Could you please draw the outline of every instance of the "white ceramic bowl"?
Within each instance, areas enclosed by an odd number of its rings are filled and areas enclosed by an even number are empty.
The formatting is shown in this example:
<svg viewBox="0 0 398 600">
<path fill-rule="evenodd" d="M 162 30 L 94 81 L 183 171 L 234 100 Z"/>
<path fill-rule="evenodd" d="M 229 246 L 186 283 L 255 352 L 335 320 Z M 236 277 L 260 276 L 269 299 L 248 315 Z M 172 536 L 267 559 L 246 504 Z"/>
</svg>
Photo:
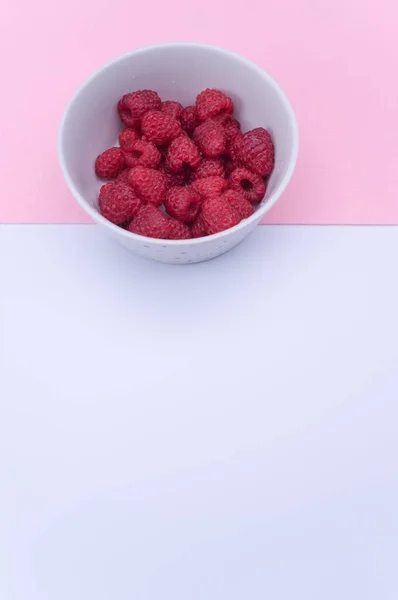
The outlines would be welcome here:
<svg viewBox="0 0 398 600">
<path fill-rule="evenodd" d="M 201 262 L 222 254 L 236 245 L 250 233 L 279 198 L 288 184 L 295 167 L 298 150 L 298 127 L 292 107 L 284 93 L 273 79 L 262 69 L 243 57 L 216 47 L 191 43 L 173 43 L 138 49 L 113 60 L 92 74 L 76 92 L 67 107 L 60 125 L 58 143 L 59 161 L 66 181 L 72 193 L 81 206 L 104 231 L 137 255 L 162 262 L 179 264 Z M 96 156 L 115 143 L 121 127 L 116 110 L 117 101 L 126 92 L 141 89 L 155 89 L 164 100 L 178 100 L 184 105 L 193 104 L 198 93 L 207 88 L 217 88 L 224 91 L 234 99 L 237 118 L 241 121 L 243 131 L 262 126 L 272 133 L 276 150 L 276 164 L 268 185 L 266 196 L 252 216 L 231 229 L 208 237 L 178 241 L 147 238 L 129 232 L 112 224 L 98 213 L 97 197 L 101 182 L 96 178 L 93 167 Z"/>
</svg>

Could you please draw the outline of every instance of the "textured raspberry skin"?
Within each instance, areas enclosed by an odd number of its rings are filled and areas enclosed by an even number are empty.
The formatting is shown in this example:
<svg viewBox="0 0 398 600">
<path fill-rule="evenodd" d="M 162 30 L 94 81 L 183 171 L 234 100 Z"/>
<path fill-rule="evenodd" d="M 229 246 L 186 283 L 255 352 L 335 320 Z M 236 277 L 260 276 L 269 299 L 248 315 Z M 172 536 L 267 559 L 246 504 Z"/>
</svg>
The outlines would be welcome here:
<svg viewBox="0 0 398 600">
<path fill-rule="evenodd" d="M 129 168 L 125 168 L 117 177 L 115 180 L 115 183 L 124 183 L 129 185 L 128 174 L 129 176 Z"/>
<path fill-rule="evenodd" d="M 166 163 L 171 171 L 176 172 L 183 171 L 185 166 L 188 166 L 194 168 L 199 165 L 201 158 L 200 153 L 195 143 L 186 135 L 182 135 L 171 142 L 167 155 Z"/>
<path fill-rule="evenodd" d="M 192 135 L 195 129 L 200 123 L 195 106 L 188 106 L 183 109 L 180 119 L 183 129 L 189 134 L 187 135 Z"/>
<path fill-rule="evenodd" d="M 217 176 L 224 177 L 225 175 L 224 163 L 222 159 L 218 158 L 213 159 L 209 158 L 204 158 L 196 169 L 193 174 L 193 180 L 200 179 L 206 177 Z"/>
<path fill-rule="evenodd" d="M 185 187 L 171 187 L 167 193 L 164 202 L 165 209 L 170 216 L 180 221 L 182 221 L 188 224 L 194 222 L 200 211 L 201 202 L 201 198 L 197 192 L 194 189 Z"/>
<path fill-rule="evenodd" d="M 239 167 L 232 172 L 229 178 L 229 182 L 230 188 L 239 192 L 251 203 L 257 203 L 264 197 L 266 190 L 266 184 L 262 178 L 248 169 Z"/>
<path fill-rule="evenodd" d="M 136 141 L 140 140 L 138 132 L 134 129 L 124 128 L 119 136 L 119 143 L 121 148 L 127 152 L 131 152 L 132 148 Z"/>
<path fill-rule="evenodd" d="M 117 225 L 120 225 L 132 219 L 137 213 L 143 203 L 141 199 L 137 197 L 131 187 L 124 183 L 108 183 L 101 187 L 99 195 L 99 208 L 102 215 L 111 222 Z"/>
<path fill-rule="evenodd" d="M 165 113 L 158 111 L 149 111 L 143 117 L 141 123 L 142 132 L 147 140 L 154 143 L 156 145 L 162 145 L 166 144 L 180 135 L 181 131 L 181 125 L 177 120 L 170 117 Z"/>
<path fill-rule="evenodd" d="M 124 95 L 119 102 L 117 108 L 120 118 L 125 125 L 130 128 L 135 129 L 139 128 L 141 118 L 147 111 L 160 110 L 161 104 L 161 100 L 159 96 L 156 92 L 149 90 L 142 90 Z"/>
<path fill-rule="evenodd" d="M 222 197 L 228 201 L 231 206 L 236 210 L 239 215 L 241 219 L 245 219 L 249 217 L 254 213 L 254 209 L 251 203 L 246 199 L 244 195 L 237 191 L 233 190 L 228 190 L 222 194 Z"/>
<path fill-rule="evenodd" d="M 248 169 L 261 176 L 266 176 L 271 174 L 273 170 L 275 161 L 274 154 L 274 145 L 270 134 L 264 129 L 260 127 L 252 130 L 234 139 L 232 146 L 238 160 L 242 162 Z"/>
<path fill-rule="evenodd" d="M 125 153 L 125 162 L 128 167 L 141 166 L 152 168 L 156 168 L 160 165 L 161 159 L 161 154 L 153 143 L 138 139 L 131 147 L 131 151 Z"/>
<path fill-rule="evenodd" d="M 191 186 L 200 195 L 203 200 L 216 196 L 218 196 L 227 188 L 228 182 L 225 178 L 218 176 L 214 176 L 210 177 L 198 179 L 193 182 Z"/>
<path fill-rule="evenodd" d="M 164 199 L 168 185 L 166 176 L 158 170 L 137 166 L 130 169 L 127 180 L 136 193 L 143 201 L 154 204 L 156 206 L 160 206 Z"/>
<path fill-rule="evenodd" d="M 238 213 L 230 203 L 225 198 L 218 196 L 206 200 L 203 204 L 201 214 L 208 234 L 210 235 L 215 234 L 235 226 L 239 223 L 241 219 Z"/>
<path fill-rule="evenodd" d="M 197 144 L 202 153 L 207 157 L 212 158 L 216 158 L 225 152 L 226 148 L 226 139 L 223 126 L 219 122 L 212 120 L 207 120 L 196 128 L 193 135 L 193 139 Z"/>
<path fill-rule="evenodd" d="M 180 173 L 175 173 L 171 171 L 167 164 L 165 164 L 160 167 L 160 171 L 167 177 L 168 187 L 180 186 L 184 186 L 187 181 L 187 175 L 185 171 L 179 172 Z"/>
<path fill-rule="evenodd" d="M 224 131 L 227 141 L 227 142 L 231 142 L 235 139 L 240 135 L 241 135 L 241 126 L 239 122 L 235 119 L 229 118 L 224 124 Z"/>
<path fill-rule="evenodd" d="M 180 240 L 185 239 L 191 239 L 192 237 L 191 231 L 189 227 L 185 224 L 175 219 L 169 219 L 169 230 L 168 239 Z"/>
<path fill-rule="evenodd" d="M 95 171 L 97 176 L 104 179 L 112 179 L 116 177 L 123 170 L 125 166 L 125 159 L 123 151 L 119 148 L 114 147 L 107 150 L 98 156 L 95 162 Z"/>
<path fill-rule="evenodd" d="M 152 204 L 146 204 L 140 208 L 137 214 L 128 227 L 128 231 L 140 235 L 153 238 L 163 239 L 167 239 L 169 235 L 169 219 L 156 207 Z"/>
<path fill-rule="evenodd" d="M 234 110 L 234 106 L 231 98 L 219 90 L 213 89 L 206 89 L 197 96 L 196 103 L 196 107 L 198 116 L 201 121 L 204 121 L 222 113 L 232 114 Z"/>
<path fill-rule="evenodd" d="M 191 233 L 193 238 L 198 238 L 207 236 L 207 233 L 205 224 L 203 218 L 202 213 L 200 213 L 194 223 L 192 224 L 191 229 Z"/>
<path fill-rule="evenodd" d="M 162 102 L 160 110 L 165 114 L 166 114 L 170 117 L 177 120 L 180 120 L 183 109 L 183 107 L 179 102 L 171 101 L 166 101 Z"/>
</svg>

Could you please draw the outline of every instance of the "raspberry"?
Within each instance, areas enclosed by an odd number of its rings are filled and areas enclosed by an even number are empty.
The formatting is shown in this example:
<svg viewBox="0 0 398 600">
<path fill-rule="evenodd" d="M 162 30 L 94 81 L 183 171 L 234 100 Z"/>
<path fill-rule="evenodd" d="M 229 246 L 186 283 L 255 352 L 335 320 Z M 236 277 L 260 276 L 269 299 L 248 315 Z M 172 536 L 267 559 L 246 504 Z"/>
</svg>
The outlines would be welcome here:
<svg viewBox="0 0 398 600">
<path fill-rule="evenodd" d="M 119 136 L 119 143 L 121 148 L 130 153 L 135 142 L 139 140 L 139 135 L 137 131 L 133 129 L 126 128 L 122 130 Z"/>
<path fill-rule="evenodd" d="M 183 110 L 183 106 L 178 102 L 172 101 L 165 101 L 163 102 L 162 102 L 160 110 L 165 114 L 169 115 L 168 116 L 177 120 L 180 120 L 181 114 Z"/>
<path fill-rule="evenodd" d="M 191 229 L 192 237 L 195 238 L 203 237 L 207 236 L 207 233 L 205 225 L 203 218 L 202 213 L 200 213 L 193 224 L 192 225 Z"/>
<path fill-rule="evenodd" d="M 192 135 L 195 129 L 200 123 L 195 106 L 189 106 L 184 108 L 182 112 L 180 117 L 183 129 L 189 134 L 187 135 Z"/>
<path fill-rule="evenodd" d="M 135 217 L 130 224 L 128 228 L 129 231 L 136 234 L 153 238 L 167 239 L 169 234 L 169 219 L 156 207 L 152 204 L 148 204 L 141 207 Z"/>
<path fill-rule="evenodd" d="M 208 234 L 211 235 L 233 227 L 239 223 L 241 219 L 238 213 L 232 205 L 223 197 L 219 196 L 220 197 L 214 197 L 206 200 L 203 205 L 201 214 Z"/>
<path fill-rule="evenodd" d="M 167 193 L 164 202 L 165 209 L 170 216 L 187 223 L 192 223 L 196 218 L 200 210 L 201 200 L 199 194 L 194 189 L 185 187 L 172 187 Z"/>
<path fill-rule="evenodd" d="M 261 176 L 265 176 L 271 174 L 274 167 L 274 146 L 270 134 L 264 129 L 260 127 L 252 130 L 242 135 L 235 138 L 232 145 L 233 150 L 236 154 L 236 156 L 248 169 Z"/>
<path fill-rule="evenodd" d="M 99 208 L 102 215 L 107 219 L 116 225 L 120 225 L 130 220 L 135 216 L 139 209 L 143 205 L 143 201 L 137 197 L 131 187 L 124 183 L 107 183 L 101 187 L 99 195 Z"/>
<path fill-rule="evenodd" d="M 181 239 L 188 239 L 192 238 L 191 230 L 187 225 L 175 219 L 169 219 L 169 230 L 168 239 L 180 240 Z"/>
<path fill-rule="evenodd" d="M 199 151 L 194 142 L 187 136 L 182 135 L 171 142 L 168 152 L 166 162 L 171 171 L 176 172 L 182 171 L 187 165 L 194 168 L 199 165 L 201 159 Z"/>
<path fill-rule="evenodd" d="M 241 134 L 240 128 L 241 128 L 239 121 L 235 119 L 228 119 L 224 124 L 224 131 L 227 141 L 228 142 L 232 142 L 235 138 Z"/>
<path fill-rule="evenodd" d="M 196 169 L 193 174 L 193 180 L 200 179 L 206 177 L 213 176 L 217 176 L 224 177 L 225 173 L 224 164 L 222 159 L 217 158 L 213 159 L 209 158 L 204 158 Z"/>
<path fill-rule="evenodd" d="M 217 176 L 210 177 L 199 179 L 193 182 L 191 187 L 204 199 L 210 198 L 215 196 L 219 196 L 227 187 L 228 183 L 226 179 L 222 177 Z"/>
<path fill-rule="evenodd" d="M 219 122 L 211 120 L 207 120 L 196 128 L 193 135 L 193 138 L 204 155 L 211 158 L 217 157 L 224 153 L 226 146 L 226 139 L 223 126 Z"/>
<path fill-rule="evenodd" d="M 240 166 L 239 164 L 235 164 L 233 160 L 228 156 L 225 156 L 224 159 L 225 176 L 228 178 L 231 174 L 233 170 L 234 170 Z"/>
<path fill-rule="evenodd" d="M 240 192 L 233 190 L 228 190 L 221 195 L 223 196 L 238 213 L 241 219 L 247 218 L 253 214 L 254 210 L 252 205 Z"/>
<path fill-rule="evenodd" d="M 150 142 L 138 139 L 131 147 L 131 151 L 125 153 L 125 161 L 128 167 L 141 166 L 152 168 L 156 168 L 160 165 L 161 159 L 161 154 L 157 148 Z"/>
<path fill-rule="evenodd" d="M 257 203 L 264 197 L 266 190 L 266 184 L 262 178 L 258 175 L 245 168 L 236 168 L 231 174 L 229 178 L 229 183 L 231 188 L 242 193 L 247 200 L 253 203 Z"/>
<path fill-rule="evenodd" d="M 232 100 L 225 94 L 219 90 L 211 89 L 206 89 L 197 96 L 196 103 L 196 107 L 198 116 L 201 121 L 204 121 L 220 114 L 232 114 L 234 110 L 234 106 Z"/>
<path fill-rule="evenodd" d="M 165 175 L 167 179 L 168 187 L 183 186 L 186 184 L 186 172 L 184 171 L 179 173 L 175 173 L 170 170 L 167 164 L 165 164 L 160 167 L 160 171 Z"/>
<path fill-rule="evenodd" d="M 167 179 L 165 175 L 159 171 L 141 166 L 137 166 L 129 170 L 128 181 L 138 196 L 143 200 L 158 206 L 162 204 L 167 188 Z"/>
<path fill-rule="evenodd" d="M 178 137 L 181 131 L 181 125 L 177 120 L 160 111 L 150 111 L 145 114 L 142 119 L 141 124 L 142 131 L 148 141 L 152 142 L 157 145 L 163 145 Z"/>
<path fill-rule="evenodd" d="M 146 112 L 154 110 L 159 110 L 161 105 L 161 100 L 159 96 L 156 92 L 149 90 L 142 90 L 124 95 L 119 102 L 117 108 L 120 118 L 125 125 L 130 128 L 135 129 L 139 128 L 141 118 Z"/>
<path fill-rule="evenodd" d="M 117 177 L 115 180 L 115 183 L 125 183 L 129 185 L 128 177 L 129 173 L 129 168 L 125 168 Z"/>
<path fill-rule="evenodd" d="M 123 151 L 119 148 L 111 148 L 105 151 L 100 155 L 97 158 L 95 162 L 95 171 L 98 177 L 106 179 L 113 179 L 124 169 L 125 165 L 125 160 Z"/>
</svg>

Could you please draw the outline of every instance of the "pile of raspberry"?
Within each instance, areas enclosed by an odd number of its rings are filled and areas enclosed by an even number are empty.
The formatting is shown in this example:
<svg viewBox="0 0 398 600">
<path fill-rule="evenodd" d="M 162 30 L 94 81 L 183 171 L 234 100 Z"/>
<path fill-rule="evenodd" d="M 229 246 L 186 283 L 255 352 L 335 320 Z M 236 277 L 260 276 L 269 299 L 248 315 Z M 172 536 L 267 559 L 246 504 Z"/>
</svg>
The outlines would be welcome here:
<svg viewBox="0 0 398 600">
<path fill-rule="evenodd" d="M 124 127 L 119 136 L 120 147 L 110 148 L 97 157 L 94 169 L 100 179 L 112 180 L 102 186 L 99 195 L 99 209 L 102 215 L 113 223 L 139 235 L 155 238 L 180 240 L 212 235 L 232 227 L 253 214 L 255 205 L 264 198 L 268 179 L 274 167 L 274 146 L 270 133 L 261 127 L 242 133 L 239 121 L 233 118 L 234 106 L 230 97 L 217 89 L 206 89 L 197 96 L 195 105 L 184 107 L 175 101 L 163 101 L 155 91 L 143 90 L 126 94 L 119 101 L 117 110 Z"/>
</svg>

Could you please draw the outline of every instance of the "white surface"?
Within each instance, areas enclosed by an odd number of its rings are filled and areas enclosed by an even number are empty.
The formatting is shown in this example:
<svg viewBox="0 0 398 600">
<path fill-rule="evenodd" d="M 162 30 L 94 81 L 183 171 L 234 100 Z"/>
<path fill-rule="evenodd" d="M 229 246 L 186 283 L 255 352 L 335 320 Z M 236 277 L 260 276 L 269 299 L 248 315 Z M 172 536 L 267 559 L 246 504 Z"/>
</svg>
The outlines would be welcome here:
<svg viewBox="0 0 398 600">
<path fill-rule="evenodd" d="M 60 126 L 58 152 L 62 171 L 72 194 L 83 208 L 106 232 L 132 252 L 153 260 L 169 263 L 197 263 L 224 253 L 248 235 L 280 197 L 289 182 L 296 163 L 298 148 L 298 130 L 294 113 L 284 93 L 273 79 L 262 69 L 247 59 L 223 49 L 195 43 L 181 44 L 173 43 L 138 49 L 113 60 L 88 78 L 75 94 L 65 112 Z M 243 131 L 262 126 L 268 129 L 273 137 L 276 149 L 274 171 L 269 182 L 266 195 L 252 216 L 229 230 L 206 238 L 178 241 L 143 238 L 114 225 L 101 216 L 98 211 L 98 195 L 100 184 L 93 167 L 97 155 L 115 143 L 121 127 L 116 110 L 117 101 L 125 94 L 136 89 L 155 89 L 162 98 L 180 101 L 184 105 L 193 104 L 198 93 L 208 87 L 222 89 L 232 96 Z"/>
<path fill-rule="evenodd" d="M 397 463 L 398 335 L 397 228 L 261 227 L 241 245 L 217 260 L 181 268 L 139 260 L 104 238 L 95 226 L 0 227 L 2 347 L 0 357 L 0 596 L 2 600 L 265 600 L 396 600 L 398 596 L 398 484 Z"/>
</svg>

